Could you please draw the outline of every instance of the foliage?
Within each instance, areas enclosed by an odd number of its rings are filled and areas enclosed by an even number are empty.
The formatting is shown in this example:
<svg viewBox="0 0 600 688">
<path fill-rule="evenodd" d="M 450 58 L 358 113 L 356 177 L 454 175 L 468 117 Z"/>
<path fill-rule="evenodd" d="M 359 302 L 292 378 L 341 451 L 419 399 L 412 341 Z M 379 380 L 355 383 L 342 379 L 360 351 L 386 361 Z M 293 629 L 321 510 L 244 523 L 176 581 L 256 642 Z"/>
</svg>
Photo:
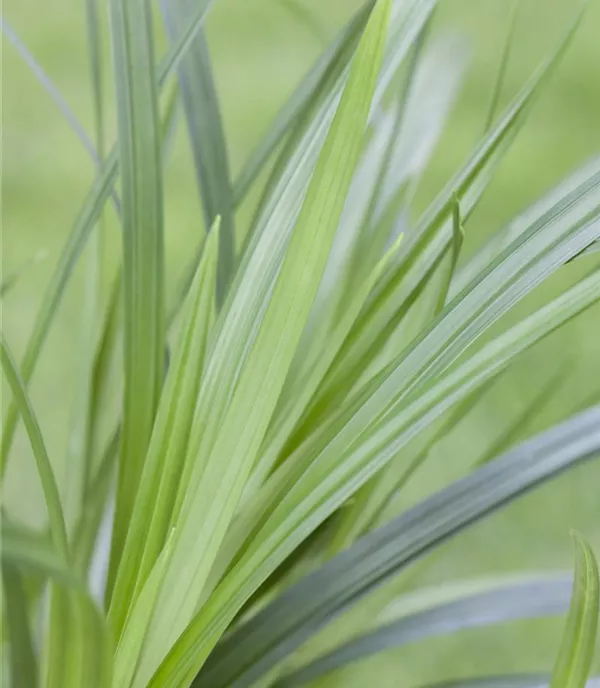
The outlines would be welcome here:
<svg viewBox="0 0 600 688">
<path fill-rule="evenodd" d="M 97 165 L 97 175 L 59 259 L 20 366 L 2 336 L 2 367 L 13 396 L 3 424 L 2 471 L 6 468 L 19 418 L 26 428 L 41 481 L 49 520 L 48 533 L 30 531 L 3 514 L 2 559 L 10 685 L 121 688 L 303 684 L 383 649 L 464 628 L 561 613 L 568 607 L 570 581 L 546 574 L 472 581 L 374 597 L 371 592 L 457 533 L 545 481 L 600 453 L 600 407 L 594 405 L 519 443 L 545 397 L 563 382 L 556 376 L 468 475 L 397 515 L 396 498 L 439 441 L 475 407 L 519 356 L 600 300 L 596 249 L 600 238 L 600 159 L 592 160 L 501 230 L 466 262 L 460 254 L 471 217 L 543 86 L 567 49 L 582 15 L 579 11 L 556 48 L 498 118 L 494 118 L 516 20 L 511 24 L 484 135 L 462 167 L 416 219 L 412 202 L 458 91 L 464 60 L 453 44 L 427 35 L 436 0 L 369 0 L 359 9 L 306 75 L 234 181 L 230 176 L 225 135 L 203 25 L 211 1 L 163 0 L 160 5 L 171 44 L 155 70 L 154 23 L 158 15 L 148 0 L 110 0 L 110 27 L 117 115 L 117 144 L 107 153 L 100 53 L 103 36 L 99 4 L 87 0 L 87 18 L 96 131 L 93 144 L 56 89 L 9 26 L 2 28 L 56 102 Z M 86 281 L 80 371 L 69 456 L 69 500 L 60 494 L 28 387 L 72 273 L 87 246 Z M 180 288 L 171 308 L 165 294 L 163 168 L 179 99 L 183 105 L 207 233 L 201 249 L 181 271 Z M 592 550 L 578 539 L 576 577 L 568 623 L 552 678 L 525 676 L 479 679 L 467 685 L 583 686 L 590 673 L 598 613 L 598 572 Z M 593 269 L 534 312 L 509 323 L 503 317 L 552 274 L 576 259 Z M 122 228 L 122 264 L 110 294 L 101 294 L 103 213 L 111 199 Z M 93 552 L 105 546 L 99 526 L 115 502 L 102 609 L 92 599 L 86 582 L 95 569 Z M 121 418 L 108 432 L 103 403 L 119 343 L 123 348 Z M 236 208 L 273 161 L 251 223 L 236 251 Z M 329 648 L 324 628 L 351 608 L 359 610 Z M 160 92 L 169 95 L 161 120 Z M 2 283 L 3 298 L 16 277 Z"/>
</svg>

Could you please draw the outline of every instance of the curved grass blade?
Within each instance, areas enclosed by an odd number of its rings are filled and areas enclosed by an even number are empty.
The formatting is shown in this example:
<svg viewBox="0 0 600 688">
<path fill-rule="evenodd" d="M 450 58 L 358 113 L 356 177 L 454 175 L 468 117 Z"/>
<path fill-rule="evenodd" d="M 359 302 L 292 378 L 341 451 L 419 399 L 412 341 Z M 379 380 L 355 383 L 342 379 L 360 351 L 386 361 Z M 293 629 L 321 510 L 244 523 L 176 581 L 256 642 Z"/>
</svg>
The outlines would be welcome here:
<svg viewBox="0 0 600 688">
<path fill-rule="evenodd" d="M 600 407 L 594 407 L 538 435 L 473 473 L 426 499 L 386 525 L 367 535 L 350 548 L 292 587 L 217 646 L 196 679 L 196 686 L 218 686 L 246 685 L 279 662 L 319 629 L 385 581 L 432 548 L 536 486 L 568 469 L 600 453 Z M 191 626 L 180 641 L 180 662 L 192 663 L 203 628 Z M 213 596 L 213 604 L 224 614 L 224 600 Z"/>
<path fill-rule="evenodd" d="M 230 182 L 228 157 L 218 98 L 213 78 L 211 62 L 206 39 L 200 29 L 180 63 L 178 70 L 182 103 L 184 108 L 198 186 L 201 197 L 206 231 L 210 229 L 216 217 L 220 216 L 220 240 L 217 285 L 217 303 L 221 305 L 232 277 L 235 261 L 235 234 L 233 200 Z M 168 35 L 172 41 L 184 30 L 197 4 L 196 0 L 162 0 L 161 5 Z"/>
<path fill-rule="evenodd" d="M 23 381 L 3 335 L 0 335 L 0 360 L 6 380 L 12 392 L 13 399 L 23 418 L 35 460 L 43 491 L 48 514 L 51 534 L 53 542 L 59 554 L 67 561 L 69 552 L 66 528 L 58 487 L 36 416 Z"/>
<path fill-rule="evenodd" d="M 6 562 L 3 556 L 2 567 L 2 580 L 4 592 L 3 606 L 4 616 L 3 623 L 6 622 L 7 627 L 6 632 L 9 637 L 8 652 L 3 649 L 3 662 L 9 665 L 10 677 L 9 684 L 23 688 L 38 688 L 38 668 L 29 621 L 28 602 L 21 574 L 15 566 Z M 5 657 L 8 653 L 8 663 Z"/>
<path fill-rule="evenodd" d="M 543 385 L 541 389 L 520 413 L 518 417 L 508 426 L 492 444 L 476 461 L 475 466 L 481 466 L 493 459 L 499 454 L 507 450 L 521 438 L 532 421 L 539 416 L 546 406 L 554 397 L 569 375 L 568 371 L 561 370 Z"/>
<path fill-rule="evenodd" d="M 432 604 L 425 604 L 424 608 L 409 614 L 401 614 L 397 620 L 387 622 L 280 678 L 274 685 L 281 688 L 303 685 L 339 668 L 386 650 L 429 638 L 458 632 L 465 629 L 483 627 L 521 619 L 530 619 L 560 614 L 568 608 L 571 584 L 569 578 L 531 577 L 522 580 L 500 583 L 488 584 L 490 590 L 480 589 L 477 582 L 460 584 L 457 592 L 452 585 L 448 591 L 435 589 L 433 593 L 434 600 Z M 416 595 L 427 595 L 427 591 L 417 591 Z M 443 599 L 445 591 L 448 599 Z"/>
<path fill-rule="evenodd" d="M 323 46 L 328 46 L 328 39 L 326 30 L 320 21 L 318 17 L 313 14 L 309 9 L 299 2 L 295 0 L 279 0 L 279 4 L 291 15 L 295 18 L 296 21 L 307 29 L 319 42 Z"/>
<path fill-rule="evenodd" d="M 550 677 L 546 675 L 528 674 L 508 674 L 504 675 L 465 679 L 433 684 L 428 684 L 425 688 L 549 688 Z M 600 688 L 600 676 L 589 680 L 586 684 L 584 688 Z"/>
<path fill-rule="evenodd" d="M 95 166 L 100 169 L 103 157 L 103 151 L 97 150 L 83 127 L 52 81 L 16 33 L 4 18 L 0 16 L 0 27 L 12 45 L 54 102 L 90 157 Z M 120 216 L 120 201 L 115 191 L 111 189 L 110 194 L 116 213 Z"/>
<path fill-rule="evenodd" d="M 330 545 L 331 554 L 339 551 L 352 542 L 357 535 L 364 530 L 367 524 L 380 515 L 395 492 L 403 486 L 427 457 L 428 449 L 426 448 L 417 453 L 406 469 L 402 466 L 392 464 L 366 484 L 355 496 L 353 503 L 346 508 L 340 516 L 339 523 Z M 457 263 L 464 237 L 458 201 L 456 200 L 453 210 L 453 240 L 445 265 L 441 263 L 438 270 L 433 273 L 428 284 L 430 294 L 424 294 L 424 300 L 421 305 L 422 312 L 419 317 L 431 317 L 437 315 L 443 308 L 447 298 L 448 291 Z M 459 415 L 468 411 L 470 407 L 467 398 L 462 408 L 457 410 Z M 411 330 L 404 321 L 403 325 L 408 331 L 407 341 L 410 342 Z M 441 284 L 435 282 L 436 272 L 440 272 Z M 429 314 L 432 306 L 429 301 L 433 301 L 433 311 Z M 473 394 L 477 397 L 477 390 Z"/>
<path fill-rule="evenodd" d="M 95 165 L 100 165 L 100 157 L 93 143 L 73 112 L 49 77 L 4 17 L 0 19 L 0 25 L 5 36 L 15 49 L 57 106 L 73 131 L 91 158 Z"/>
<path fill-rule="evenodd" d="M 386 421 L 388 429 L 396 428 L 386 439 L 376 427 L 364 445 L 358 445 L 337 455 L 333 465 L 311 466 L 315 444 L 300 449 L 283 463 L 235 520 L 212 573 L 218 582 L 229 568 L 229 573 L 215 593 L 214 606 L 207 618 L 197 617 L 194 624 L 201 639 L 203 625 L 220 605 L 229 611 L 233 605 L 231 601 L 237 594 L 244 602 L 256 589 L 315 528 L 356 492 L 373 473 L 392 459 L 411 441 L 455 404 L 506 368 L 515 357 L 600 298 L 600 271 L 484 347 L 481 351 L 441 379 L 428 390 L 423 390 Z M 342 474 L 347 476 L 344 488 L 321 499 L 330 481 L 338 483 Z M 337 437 L 348 426 L 343 420 L 341 425 L 330 429 L 332 437 Z M 305 491 L 301 486 L 312 474 L 311 486 Z M 294 495 L 301 500 L 293 508 L 289 504 Z"/>
<path fill-rule="evenodd" d="M 590 673 L 594 656 L 595 644 L 599 613 L 599 579 L 598 564 L 591 548 L 579 535 L 573 533 L 576 552 L 575 574 L 570 609 L 560 648 L 553 671 L 550 688 L 583 688 Z"/>
<path fill-rule="evenodd" d="M 112 0 L 110 7 L 111 28 L 117 109 L 118 146 L 120 154 L 123 197 L 123 278 L 124 328 L 124 387 L 122 441 L 108 583 L 109 597 L 123 548 L 156 412 L 164 371 L 165 330 L 162 172 L 157 88 L 154 76 L 154 56 L 151 9 L 147 0 Z"/>
</svg>

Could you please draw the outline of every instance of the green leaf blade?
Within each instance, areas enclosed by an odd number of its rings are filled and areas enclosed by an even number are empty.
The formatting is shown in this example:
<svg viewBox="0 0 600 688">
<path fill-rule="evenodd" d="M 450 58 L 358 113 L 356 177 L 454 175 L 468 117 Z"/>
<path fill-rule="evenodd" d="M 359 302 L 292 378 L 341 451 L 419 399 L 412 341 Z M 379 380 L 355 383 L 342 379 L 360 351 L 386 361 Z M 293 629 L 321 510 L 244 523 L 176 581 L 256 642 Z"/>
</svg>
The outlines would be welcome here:
<svg viewBox="0 0 600 688">
<path fill-rule="evenodd" d="M 575 573 L 571 603 L 568 618 L 553 673 L 550 688 L 584 688 L 592 666 L 594 654 L 599 612 L 600 587 L 598 563 L 590 547 L 578 534 L 573 533 L 576 555 Z"/>
<path fill-rule="evenodd" d="M 117 103 L 117 124 L 123 194 L 123 251 L 124 355 L 125 382 L 124 387 L 122 442 L 117 491 L 115 523 L 112 540 L 108 590 L 110 595 L 130 519 L 157 408 L 164 372 L 165 329 L 162 176 L 157 86 L 154 77 L 154 56 L 151 8 L 146 0 L 113 0 L 110 5 L 113 54 Z"/>
<path fill-rule="evenodd" d="M 178 68 L 181 96 L 184 108 L 198 186 L 202 201 L 206 231 L 210 229 L 216 217 L 220 217 L 220 240 L 217 289 L 217 303 L 222 304 L 232 278 L 235 261 L 235 232 L 233 199 L 230 182 L 228 156 L 217 91 L 214 83 L 210 55 L 204 33 L 200 29 Z M 184 31 L 198 3 L 194 0 L 162 0 L 161 4 L 168 34 L 173 41 Z"/>
</svg>

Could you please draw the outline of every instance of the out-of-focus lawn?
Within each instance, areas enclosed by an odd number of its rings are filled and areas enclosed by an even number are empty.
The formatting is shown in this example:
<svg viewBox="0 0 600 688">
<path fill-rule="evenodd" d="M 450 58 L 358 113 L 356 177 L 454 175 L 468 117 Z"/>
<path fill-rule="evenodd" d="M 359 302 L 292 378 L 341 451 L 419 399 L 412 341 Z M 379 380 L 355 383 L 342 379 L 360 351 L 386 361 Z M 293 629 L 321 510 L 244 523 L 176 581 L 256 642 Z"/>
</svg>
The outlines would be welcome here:
<svg viewBox="0 0 600 688">
<path fill-rule="evenodd" d="M 3 199 L 3 270 L 7 273 L 41 250 L 48 252 L 44 261 L 32 268 L 3 303 L 3 330 L 14 350 L 21 355 L 42 295 L 64 241 L 94 176 L 91 164 L 65 122 L 6 40 L 3 47 Z M 490 233 L 569 170 L 600 151 L 600 2 L 592 4 L 573 44 L 481 206 L 467 224 L 467 254 Z M 209 18 L 208 32 L 229 140 L 232 167 L 235 173 L 279 106 L 322 47 L 319 38 L 302 25 L 276 0 L 219 0 Z M 596 462 L 535 493 L 445 548 L 428 570 L 428 580 L 444 580 L 485 571 L 570 566 L 569 527 L 584 530 L 600 553 L 600 469 Z M 526 357 L 458 431 L 439 447 L 406 496 L 407 502 L 443 484 L 467 469 L 477 451 L 491 443 L 535 394 L 544 378 L 569 363 L 572 367 L 568 381 L 529 430 L 535 430 L 575 409 L 591 392 L 600 388 L 600 309 L 594 308 Z M 398 685 L 434 677 L 447 668 L 458 673 L 519 668 L 541 669 L 549 663 L 557 640 L 554 623 L 516 625 L 514 634 L 491 631 L 464 634 L 418 648 L 389 653 L 377 664 L 368 662 L 352 672 L 358 684 Z M 471 48 L 471 64 L 457 107 L 423 186 L 423 199 L 440 187 L 481 134 L 506 27 L 509 3 L 504 0 L 445 0 L 436 19 L 436 28 L 458 31 Z M 38 0 L 4 0 L 4 14 L 43 65 L 85 125 L 92 131 L 83 1 L 69 0 L 43 3 Z M 34 401 L 59 477 L 69 470 L 64 459 L 76 368 L 83 271 L 79 269 L 53 329 L 32 385 Z M 170 284 L 177 269 L 203 234 L 184 128 L 180 125 L 166 178 L 167 245 Z M 502 99 L 503 105 L 562 33 L 577 3 L 566 0 L 524 0 Z M 18 516 L 40 523 L 40 492 L 31 469 L 32 460 L 25 436 L 19 431 L 4 496 L 6 507 Z M 358 3 L 354 0 L 301 0 L 317 16 L 324 34 L 332 36 Z M 531 308 L 593 266 L 590 260 L 566 268 L 519 308 Z M 118 244 L 114 218 L 108 217 L 107 255 L 114 266 Z M 251 209 L 251 199 L 239 213 L 242 227 Z M 390 671 L 374 674 L 384 664 Z M 107 102 L 112 102 L 107 82 Z"/>
</svg>

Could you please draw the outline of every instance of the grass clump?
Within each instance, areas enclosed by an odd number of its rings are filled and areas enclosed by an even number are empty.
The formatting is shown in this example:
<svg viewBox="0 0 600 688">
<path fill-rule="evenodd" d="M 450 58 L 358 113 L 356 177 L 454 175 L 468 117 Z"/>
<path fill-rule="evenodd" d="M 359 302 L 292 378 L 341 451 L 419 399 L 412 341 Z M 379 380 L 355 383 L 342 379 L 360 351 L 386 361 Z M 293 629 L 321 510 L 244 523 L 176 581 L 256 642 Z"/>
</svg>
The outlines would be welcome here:
<svg viewBox="0 0 600 688">
<path fill-rule="evenodd" d="M 47 532 L 32 531 L 3 513 L 3 572 L 9 685 L 150 687 L 302 685 L 383 649 L 463 628 L 566 611 L 571 589 L 569 578 L 540 574 L 405 591 L 380 587 L 417 559 L 501 506 L 600 452 L 600 406 L 589 406 L 523 442 L 523 430 L 545 400 L 540 395 L 467 476 L 398 514 L 397 498 L 438 441 L 464 419 L 519 356 L 600 300 L 600 275 L 593 255 L 600 236 L 600 161 L 593 159 L 499 232 L 468 261 L 461 258 L 469 220 L 542 89 L 572 39 L 582 15 L 578 14 L 558 45 L 499 117 L 495 115 L 509 48 L 503 54 L 485 133 L 461 168 L 413 222 L 412 201 L 458 89 L 462 61 L 427 34 L 436 0 L 365 2 L 303 79 L 239 175 L 233 181 L 203 25 L 210 1 L 164 0 L 160 7 L 171 43 L 155 70 L 154 7 L 146 0 L 110 0 L 110 26 L 117 119 L 117 143 L 106 155 L 98 6 L 90 0 L 87 15 L 96 121 L 95 148 L 75 121 L 74 128 L 98 165 L 97 176 L 66 242 L 20 365 L 2 338 L 2 367 L 13 397 L 4 416 L 2 469 L 7 465 L 19 418 L 27 430 L 43 489 L 49 524 Z M 60 492 L 27 388 L 73 271 L 87 243 L 85 336 L 69 460 L 69 510 Z M 207 233 L 201 249 L 183 269 L 175 302 L 168 306 L 165 287 L 163 167 L 176 105 L 183 105 Z M 584 685 L 589 673 L 598 612 L 598 573 L 591 549 L 578 539 L 576 578 L 569 618 L 551 686 Z M 509 324 L 502 318 L 548 277 L 572 261 L 590 261 L 592 271 L 539 308 Z M 105 309 L 100 308 L 103 211 L 111 199 L 121 223 L 122 261 Z M 273 158 L 256 210 L 236 252 L 236 208 Z M 104 544 L 100 523 L 114 507 L 101 605 L 91 599 L 87 582 Z M 123 350 L 121 409 L 113 428 L 106 421 L 104 399 L 118 346 Z M 65 112 L 65 103 L 9 27 L 4 28 Z M 443 106 L 419 128 L 439 71 Z M 159 95 L 176 75 L 162 119 Z M 510 685 L 532 685 L 532 677 L 506 677 Z M 350 608 L 358 614 L 325 628 Z M 563 382 L 549 373 L 548 391 Z"/>
</svg>

